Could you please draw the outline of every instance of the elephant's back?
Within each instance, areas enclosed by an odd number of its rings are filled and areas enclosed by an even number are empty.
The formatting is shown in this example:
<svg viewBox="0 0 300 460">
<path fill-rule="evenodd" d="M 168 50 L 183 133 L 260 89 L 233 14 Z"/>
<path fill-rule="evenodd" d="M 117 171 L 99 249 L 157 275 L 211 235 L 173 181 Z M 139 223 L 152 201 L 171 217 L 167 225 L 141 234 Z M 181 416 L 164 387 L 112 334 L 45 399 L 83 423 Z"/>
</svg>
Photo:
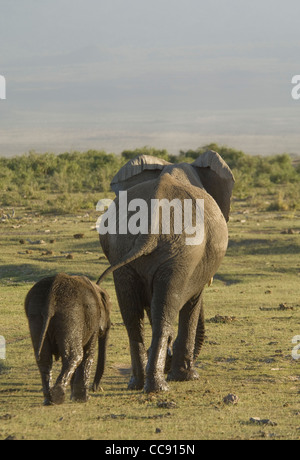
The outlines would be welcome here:
<svg viewBox="0 0 300 460">
<path fill-rule="evenodd" d="M 122 201 L 125 197 L 120 195 L 115 201 L 117 222 L 115 234 L 101 235 L 101 245 L 112 266 L 117 264 L 124 260 L 124 265 L 130 265 L 144 278 L 149 278 L 156 273 L 158 269 L 162 269 L 175 260 L 181 261 L 188 254 L 187 264 L 191 266 L 191 270 L 196 266 L 199 260 L 214 258 L 213 266 L 209 269 L 209 273 L 219 265 L 226 252 L 228 241 L 228 234 L 226 221 L 216 201 L 202 188 L 183 182 L 169 173 L 165 173 L 157 178 L 127 189 L 126 206 L 134 203 L 138 206 L 144 206 L 145 211 L 144 215 L 147 219 L 147 231 L 143 234 L 139 232 L 135 234 L 131 233 L 129 228 L 123 234 L 119 230 L 119 218 Z M 153 225 L 155 207 L 163 206 L 167 206 L 158 214 L 160 221 L 158 226 Z M 195 217 L 200 205 L 202 214 L 202 218 L 195 227 Z M 126 212 L 127 225 L 136 212 Z M 199 237 L 193 240 L 191 232 L 194 226 Z M 191 209 L 191 214 L 188 220 L 186 214 Z M 187 232 L 187 221 L 191 225 Z M 163 219 L 169 219 L 168 223 Z M 165 227 L 165 233 L 163 229 L 163 223 Z"/>
<path fill-rule="evenodd" d="M 51 291 L 51 289 L 55 280 L 55 276 L 51 276 L 53 277 L 44 278 L 39 281 L 31 288 L 26 297 L 25 302 L 25 311 L 27 316 L 32 315 L 39 315 L 43 311 L 45 304 L 45 299 L 48 299 Z"/>
</svg>

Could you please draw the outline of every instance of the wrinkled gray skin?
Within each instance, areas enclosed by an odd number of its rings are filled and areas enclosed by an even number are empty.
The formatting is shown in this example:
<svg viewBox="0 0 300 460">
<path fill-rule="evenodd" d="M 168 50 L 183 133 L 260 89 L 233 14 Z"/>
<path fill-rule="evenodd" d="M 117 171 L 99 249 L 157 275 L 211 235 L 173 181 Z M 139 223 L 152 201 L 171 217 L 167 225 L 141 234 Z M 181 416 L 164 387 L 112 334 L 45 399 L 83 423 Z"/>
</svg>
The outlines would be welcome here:
<svg viewBox="0 0 300 460">
<path fill-rule="evenodd" d="M 230 202 L 234 179 L 230 169 L 216 152 L 209 151 L 202 155 L 192 164 L 185 163 L 172 165 L 160 159 L 143 155 L 127 163 L 114 178 L 111 185 L 117 196 L 120 190 L 127 190 L 129 203 L 133 198 L 141 198 L 147 201 L 150 210 L 150 200 L 154 198 L 171 200 L 175 198 L 182 200 L 192 198 L 194 204 L 196 198 L 204 199 L 205 216 L 204 221 L 204 241 L 198 245 L 186 245 L 186 234 L 153 235 L 109 234 L 100 235 L 100 240 L 103 250 L 111 265 L 100 277 L 97 284 L 109 273 L 113 272 L 116 290 L 122 316 L 128 332 L 132 364 L 132 375 L 128 389 L 143 389 L 147 392 L 155 392 L 168 389 L 164 374 L 168 346 L 172 341 L 174 323 L 179 314 L 178 334 L 173 346 L 173 354 L 168 379 L 179 381 L 198 379 L 199 377 L 193 365 L 200 351 L 204 338 L 204 318 L 202 297 L 204 288 L 215 274 L 226 252 L 228 243 L 227 222 L 229 218 Z M 148 356 L 145 350 L 143 329 L 144 311 L 148 314 L 152 327 L 152 341 Z M 117 197 L 115 201 L 118 210 L 119 201 Z"/>
<path fill-rule="evenodd" d="M 72 399 L 79 402 L 86 402 L 88 398 L 88 391 L 90 372 L 98 341 L 98 362 L 93 387 L 94 392 L 98 388 L 104 369 L 105 363 L 107 339 L 110 326 L 110 301 L 107 293 L 87 278 L 82 276 L 71 276 L 64 274 L 59 274 L 55 276 L 43 279 L 33 286 L 27 295 L 25 302 L 25 309 L 28 320 L 32 342 L 38 367 L 41 375 L 44 397 L 44 405 L 57 404 L 63 404 L 67 387 L 71 382 Z M 53 361 L 53 355 L 57 360 L 62 357 L 62 370 L 54 386 L 51 388 L 51 372 Z"/>
</svg>

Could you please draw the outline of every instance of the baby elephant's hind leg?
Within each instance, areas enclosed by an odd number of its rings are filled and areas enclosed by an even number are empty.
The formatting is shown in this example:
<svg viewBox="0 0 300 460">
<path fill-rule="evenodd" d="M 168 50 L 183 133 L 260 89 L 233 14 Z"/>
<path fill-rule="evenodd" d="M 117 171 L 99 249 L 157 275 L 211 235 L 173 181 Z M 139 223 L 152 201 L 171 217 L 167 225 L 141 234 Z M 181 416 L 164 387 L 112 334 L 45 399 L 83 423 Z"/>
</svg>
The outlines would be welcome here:
<svg viewBox="0 0 300 460">
<path fill-rule="evenodd" d="M 50 347 L 47 340 L 45 340 L 43 349 L 40 356 L 39 360 L 37 362 L 41 377 L 44 397 L 44 405 L 46 406 L 51 405 L 50 387 L 51 383 L 52 369 L 52 365 L 53 361 Z"/>
<path fill-rule="evenodd" d="M 44 405 L 50 405 L 51 403 L 50 391 L 53 359 L 52 354 L 51 345 L 47 336 L 45 338 L 43 346 L 41 351 L 39 357 L 37 355 L 39 348 L 41 332 L 43 328 L 43 319 L 41 315 L 29 315 L 29 324 L 32 341 L 35 352 L 37 364 L 40 372 L 42 383 L 44 398 Z"/>
<path fill-rule="evenodd" d="M 87 402 L 88 398 L 88 392 L 91 370 L 95 354 L 97 344 L 98 340 L 98 333 L 95 333 L 87 344 L 84 348 L 84 352 L 83 359 L 81 363 L 76 370 L 71 382 L 72 392 L 71 396 L 72 400 L 79 402 Z"/>
<path fill-rule="evenodd" d="M 72 347 L 72 349 L 68 351 L 65 351 L 62 357 L 62 369 L 60 374 L 54 386 L 50 391 L 51 395 L 51 402 L 58 405 L 64 403 L 65 397 L 66 388 L 70 383 L 74 373 L 81 362 L 83 358 L 83 352 L 82 347 L 79 343 L 77 347 Z"/>
</svg>

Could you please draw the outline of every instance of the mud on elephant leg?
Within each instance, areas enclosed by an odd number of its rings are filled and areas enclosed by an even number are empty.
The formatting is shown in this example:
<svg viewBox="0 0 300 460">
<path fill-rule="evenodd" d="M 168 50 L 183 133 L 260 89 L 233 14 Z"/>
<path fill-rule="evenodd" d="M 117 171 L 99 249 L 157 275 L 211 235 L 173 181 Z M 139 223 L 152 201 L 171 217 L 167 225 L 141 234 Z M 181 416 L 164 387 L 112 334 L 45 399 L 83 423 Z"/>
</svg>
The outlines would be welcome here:
<svg viewBox="0 0 300 460">
<path fill-rule="evenodd" d="M 174 343 L 173 350 L 173 354 L 171 371 L 168 375 L 168 380 L 182 381 L 195 380 L 200 377 L 194 368 L 194 361 L 195 343 L 199 321 L 199 317 L 202 307 L 201 296 L 192 299 L 186 303 L 180 312 L 179 319 L 178 335 Z"/>
<path fill-rule="evenodd" d="M 92 363 L 93 365 L 93 358 L 97 344 L 98 335 L 96 332 L 92 337 L 88 343 L 84 348 L 84 355 L 82 361 L 76 370 L 72 378 L 71 385 L 72 392 L 71 395 L 71 399 L 77 402 L 88 402 L 88 390 L 90 378 Z"/>
<path fill-rule="evenodd" d="M 172 328 L 172 331 L 169 336 L 168 341 L 167 349 L 166 360 L 165 364 L 164 373 L 167 374 L 169 373 L 171 369 L 172 359 L 172 354 L 173 356 L 172 350 L 174 339 L 174 331 Z M 148 308 L 146 309 L 149 320 L 152 329 L 152 324 L 151 313 L 150 308 Z M 150 349 L 150 347 L 147 351 L 147 357 L 149 357 Z"/>
<path fill-rule="evenodd" d="M 146 355 L 145 350 L 144 344 L 140 341 L 136 341 L 130 340 L 130 347 L 132 366 L 132 375 L 128 385 L 128 390 L 139 390 L 143 389 L 145 380 Z"/>
<path fill-rule="evenodd" d="M 201 295 L 200 300 L 200 312 L 197 327 L 195 341 L 194 354 L 193 358 L 194 364 L 197 359 L 199 355 L 204 342 L 205 334 L 205 319 L 203 301 L 203 295 Z"/>
<path fill-rule="evenodd" d="M 172 358 L 173 354 L 172 350 L 174 338 L 174 334 L 172 330 L 172 334 L 169 336 L 168 341 L 166 359 L 164 373 L 167 374 L 170 372 L 172 364 Z"/>
<path fill-rule="evenodd" d="M 52 368 L 53 360 L 51 350 L 47 349 L 47 344 L 45 344 L 43 351 L 41 354 L 40 358 L 37 362 L 41 377 L 44 397 L 44 405 L 46 406 L 51 405 L 51 398 L 50 391 L 52 375 Z"/>
<path fill-rule="evenodd" d="M 170 337 L 172 337 L 173 328 L 173 324 L 180 308 L 176 304 L 178 301 L 178 295 L 169 292 L 164 283 L 157 283 L 155 288 L 151 306 L 152 326 L 152 339 L 146 371 L 145 391 L 149 393 L 151 392 L 166 391 L 170 388 L 165 380 L 164 374 L 166 363 L 167 350 L 170 343 Z M 172 305 L 172 309 L 166 308 L 170 305 Z"/>
<path fill-rule="evenodd" d="M 128 389 L 133 390 L 139 390 L 143 389 L 145 380 L 145 371 L 147 359 L 144 341 L 144 306 L 138 292 L 142 292 L 139 287 L 139 281 L 127 266 L 115 272 L 114 275 L 117 295 L 123 320 L 127 330 L 129 341 L 132 366 L 132 375 L 128 385 Z M 126 281 L 124 284 L 124 275 L 126 277 Z"/>
<path fill-rule="evenodd" d="M 169 389 L 168 385 L 165 380 L 164 375 L 164 371 L 166 362 L 166 358 L 168 339 L 168 335 L 165 330 L 161 330 L 158 335 L 153 335 L 151 346 L 149 350 L 149 356 L 148 363 L 146 369 L 146 373 L 145 392 L 149 393 L 152 392 L 166 391 Z"/>
<path fill-rule="evenodd" d="M 62 359 L 62 370 L 55 384 L 50 391 L 51 403 L 58 405 L 63 404 L 65 400 L 65 394 L 67 386 L 69 385 L 75 371 L 80 364 L 83 358 L 83 352 L 81 349 L 81 352 L 77 351 L 73 352 L 69 354 L 65 354 Z"/>
</svg>

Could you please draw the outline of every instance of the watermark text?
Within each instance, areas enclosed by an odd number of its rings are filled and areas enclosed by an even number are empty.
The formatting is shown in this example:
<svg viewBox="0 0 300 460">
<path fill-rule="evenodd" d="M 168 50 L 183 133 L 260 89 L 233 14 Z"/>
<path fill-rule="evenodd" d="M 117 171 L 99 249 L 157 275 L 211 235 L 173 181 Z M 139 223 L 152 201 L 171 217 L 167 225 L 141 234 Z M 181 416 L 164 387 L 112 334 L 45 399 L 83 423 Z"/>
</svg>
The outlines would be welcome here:
<svg viewBox="0 0 300 460">
<path fill-rule="evenodd" d="M 292 344 L 295 344 L 295 346 L 292 351 L 292 355 L 293 359 L 297 360 L 300 359 L 300 335 L 297 335 L 292 338 Z"/>
<path fill-rule="evenodd" d="M 299 100 L 300 98 L 300 75 L 294 75 L 292 79 L 292 84 L 295 85 L 292 89 L 291 95 L 294 100 Z"/>
<path fill-rule="evenodd" d="M 0 75 L 0 100 L 5 100 L 6 98 L 6 81 L 4 76 Z"/>
<path fill-rule="evenodd" d="M 100 235 L 109 234 L 149 234 L 175 235 L 184 234 L 186 245 L 198 245 L 202 243 L 204 238 L 204 199 L 186 199 L 182 200 L 176 199 L 171 200 L 165 199 L 150 199 L 150 210 L 148 204 L 145 200 L 138 198 L 132 200 L 128 202 L 126 190 L 119 193 L 119 202 L 118 211 L 114 201 L 107 199 L 99 201 L 96 208 L 98 212 L 103 212 L 108 208 L 104 214 L 99 217 L 96 226 L 97 230 Z"/>
<path fill-rule="evenodd" d="M 6 341 L 4 337 L 2 336 L 0 336 L 0 359 L 1 359 L 5 360 L 6 358 Z"/>
</svg>

